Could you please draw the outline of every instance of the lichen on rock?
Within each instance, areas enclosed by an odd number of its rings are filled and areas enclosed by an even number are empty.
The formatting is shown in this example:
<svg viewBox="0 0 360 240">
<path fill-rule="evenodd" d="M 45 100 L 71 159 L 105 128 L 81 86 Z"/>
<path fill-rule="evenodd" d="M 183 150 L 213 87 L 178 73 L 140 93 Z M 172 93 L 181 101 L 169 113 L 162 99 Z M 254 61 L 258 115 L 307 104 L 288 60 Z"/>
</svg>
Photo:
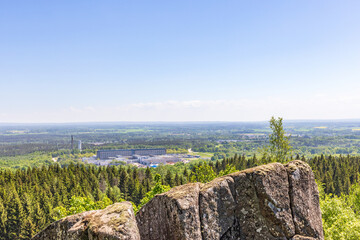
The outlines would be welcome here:
<svg viewBox="0 0 360 240">
<path fill-rule="evenodd" d="M 89 211 L 70 216 L 51 224 L 40 233 L 33 237 L 33 240 L 89 240 L 87 239 L 96 240 L 140 240 L 140 237 L 135 219 L 135 216 L 130 202 L 122 202 L 120 203 L 116 203 L 102 210 Z"/>
</svg>

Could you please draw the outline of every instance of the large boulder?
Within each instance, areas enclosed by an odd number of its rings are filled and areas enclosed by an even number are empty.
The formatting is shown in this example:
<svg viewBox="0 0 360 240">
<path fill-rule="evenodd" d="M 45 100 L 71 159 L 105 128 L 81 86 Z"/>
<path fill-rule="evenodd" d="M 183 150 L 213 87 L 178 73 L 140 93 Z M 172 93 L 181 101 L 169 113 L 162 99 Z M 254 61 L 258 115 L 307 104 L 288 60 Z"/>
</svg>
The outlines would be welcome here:
<svg viewBox="0 0 360 240">
<path fill-rule="evenodd" d="M 297 234 L 305 236 L 311 236 L 315 238 L 324 239 L 323 231 L 320 207 L 319 206 L 319 194 L 317 186 L 315 182 L 314 175 L 309 165 L 301 161 L 297 160 L 289 163 L 286 166 L 289 178 L 289 193 L 291 201 L 291 206 L 293 215 L 293 219 L 296 231 Z"/>
<path fill-rule="evenodd" d="M 221 177 L 223 178 L 218 178 L 207 184 L 202 187 L 200 193 L 199 204 L 201 224 L 202 234 L 203 239 L 219 239 L 227 232 L 236 224 L 236 219 L 234 215 L 236 208 L 236 201 L 234 197 L 234 182 L 233 178 L 229 177 Z"/>
<path fill-rule="evenodd" d="M 285 168 L 282 164 L 274 163 L 250 169 L 230 175 L 234 180 L 235 188 L 236 210 L 234 214 L 237 220 L 238 227 L 239 231 L 237 233 L 241 239 L 287 239 L 295 235 L 295 228 L 292 220 L 292 216 L 290 204 L 288 176 Z"/>
<path fill-rule="evenodd" d="M 33 240 L 85 240 L 89 239 L 94 240 L 140 240 L 140 237 L 131 203 L 127 202 L 123 202 L 119 203 L 116 203 L 102 210 L 89 211 L 67 217 L 51 224 L 40 233 L 33 237 Z"/>
<path fill-rule="evenodd" d="M 136 216 L 137 222 L 140 230 L 141 239 L 154 240 L 167 240 L 190 239 L 201 239 L 201 234 L 199 212 L 199 195 L 200 183 L 192 183 L 176 187 L 165 193 L 157 195 L 138 212 Z"/>
<path fill-rule="evenodd" d="M 324 240 L 317 188 L 312 171 L 306 163 L 299 161 L 293 161 L 288 164 L 273 163 L 234 173 L 224 177 L 218 178 L 204 185 L 190 184 L 175 188 L 168 192 L 156 196 L 142 208 L 136 218 L 142 240 L 169 239 L 254 239 L 300 239 Z"/>
</svg>

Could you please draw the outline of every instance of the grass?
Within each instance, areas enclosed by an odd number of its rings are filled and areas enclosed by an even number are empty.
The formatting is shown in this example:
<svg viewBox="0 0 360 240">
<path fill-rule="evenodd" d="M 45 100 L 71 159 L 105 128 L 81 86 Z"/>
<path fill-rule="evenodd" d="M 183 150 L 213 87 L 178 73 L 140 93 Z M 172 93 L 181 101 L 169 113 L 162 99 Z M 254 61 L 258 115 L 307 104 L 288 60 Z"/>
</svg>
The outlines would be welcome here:
<svg viewBox="0 0 360 240">
<path fill-rule="evenodd" d="M 211 158 L 214 154 L 215 153 L 201 152 L 191 152 L 190 155 L 198 155 L 202 158 Z"/>
<path fill-rule="evenodd" d="M 117 132 L 122 133 L 126 133 L 141 132 L 148 132 L 153 130 L 138 128 L 135 129 L 128 129 L 120 130 Z"/>
<path fill-rule="evenodd" d="M 96 129 L 92 132 L 93 131 L 85 132 L 81 132 L 78 134 L 85 134 L 102 133 L 106 133 L 104 134 L 113 133 L 130 133 L 143 132 L 147 132 L 154 131 L 149 129 L 143 128 L 126 128 L 124 129 Z"/>
</svg>

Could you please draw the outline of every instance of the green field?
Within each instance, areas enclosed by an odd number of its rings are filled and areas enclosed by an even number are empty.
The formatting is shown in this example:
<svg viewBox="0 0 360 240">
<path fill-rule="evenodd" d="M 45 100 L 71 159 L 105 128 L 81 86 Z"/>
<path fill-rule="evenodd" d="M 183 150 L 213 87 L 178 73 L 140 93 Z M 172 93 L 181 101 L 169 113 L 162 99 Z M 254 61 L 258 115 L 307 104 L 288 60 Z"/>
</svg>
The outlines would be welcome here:
<svg viewBox="0 0 360 240">
<path fill-rule="evenodd" d="M 214 154 L 215 153 L 203 152 L 192 152 L 188 154 L 193 155 L 198 155 L 202 158 L 211 158 Z"/>
</svg>

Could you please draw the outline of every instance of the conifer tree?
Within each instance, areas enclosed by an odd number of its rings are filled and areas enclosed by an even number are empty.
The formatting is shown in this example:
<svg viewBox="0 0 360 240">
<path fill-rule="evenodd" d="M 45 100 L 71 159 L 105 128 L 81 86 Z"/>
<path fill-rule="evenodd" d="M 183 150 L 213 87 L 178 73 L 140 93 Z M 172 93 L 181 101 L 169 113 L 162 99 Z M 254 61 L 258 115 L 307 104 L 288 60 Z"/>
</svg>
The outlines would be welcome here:
<svg viewBox="0 0 360 240">
<path fill-rule="evenodd" d="M 175 176 L 174 181 L 175 186 L 178 186 L 182 183 L 180 183 L 180 178 L 177 172 L 176 172 Z"/>
<path fill-rule="evenodd" d="M 165 184 L 171 186 L 169 187 L 173 187 L 174 183 L 173 182 L 172 176 L 170 171 L 168 170 L 164 180 L 165 180 Z"/>
</svg>

